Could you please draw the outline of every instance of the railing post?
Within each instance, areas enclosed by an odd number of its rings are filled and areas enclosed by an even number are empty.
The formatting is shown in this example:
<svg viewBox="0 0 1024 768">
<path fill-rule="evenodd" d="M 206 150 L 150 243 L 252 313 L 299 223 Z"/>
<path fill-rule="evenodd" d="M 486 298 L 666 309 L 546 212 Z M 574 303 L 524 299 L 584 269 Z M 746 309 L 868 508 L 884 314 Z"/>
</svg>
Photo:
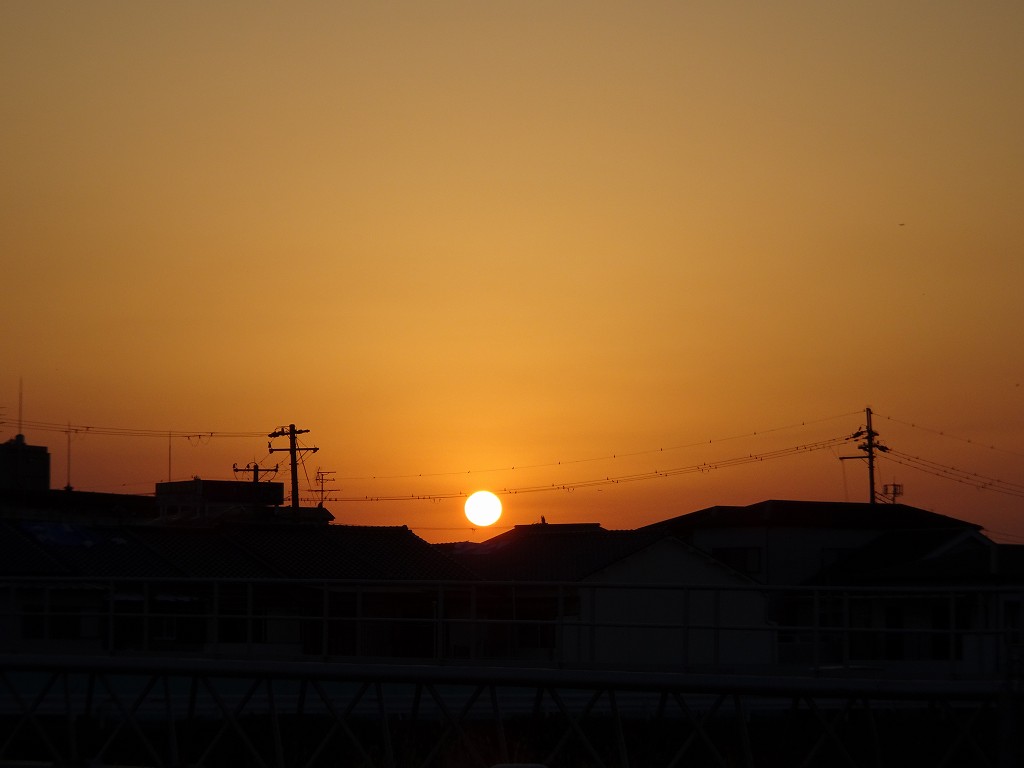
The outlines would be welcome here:
<svg viewBox="0 0 1024 768">
<path fill-rule="evenodd" d="M 213 601 L 211 609 L 210 621 L 212 625 L 210 634 L 211 640 L 211 644 L 214 650 L 219 646 L 220 612 L 220 582 L 216 580 L 213 584 Z"/>
<path fill-rule="evenodd" d="M 437 586 L 437 596 L 434 607 L 434 646 L 435 644 L 434 656 L 436 661 L 442 661 L 444 658 L 444 628 L 443 624 L 444 618 L 444 585 L 439 583 Z"/>
<path fill-rule="evenodd" d="M 949 672 L 951 676 L 955 672 L 956 652 L 956 626 L 955 593 L 951 591 L 947 594 L 948 604 L 948 629 L 947 633 L 948 639 L 948 650 Z"/>
<path fill-rule="evenodd" d="M 143 650 L 147 652 L 150 651 L 150 626 L 151 622 L 150 607 L 150 585 L 148 581 L 143 583 L 142 594 L 142 617 L 143 627 L 142 642 Z"/>
<path fill-rule="evenodd" d="M 245 610 L 246 636 L 246 657 L 251 658 L 252 654 L 253 636 L 253 584 L 249 580 L 246 584 L 246 606 Z"/>
<path fill-rule="evenodd" d="M 842 666 L 845 668 L 849 667 L 850 657 L 850 634 L 851 630 L 850 613 L 850 601 L 848 591 L 843 591 L 843 634 L 842 657 Z"/>
<path fill-rule="evenodd" d="M 478 585 L 474 583 L 470 586 L 469 636 L 470 644 L 469 655 L 470 659 L 477 659 L 477 629 L 478 617 L 477 612 L 478 608 L 477 599 L 477 591 Z"/>
<path fill-rule="evenodd" d="M 107 585 L 107 618 L 108 622 L 107 629 L 107 652 L 113 654 L 115 646 L 115 615 L 114 611 L 115 599 L 114 585 L 112 581 Z"/>
<path fill-rule="evenodd" d="M 554 661 L 561 667 L 564 658 L 563 654 L 564 634 L 565 613 L 564 608 L 564 584 L 559 583 L 557 589 L 557 621 L 555 631 L 555 636 Z"/>
<path fill-rule="evenodd" d="M 329 656 L 329 632 L 330 610 L 330 594 L 327 582 L 322 582 L 322 604 L 321 627 L 321 657 L 325 662 Z"/>
<path fill-rule="evenodd" d="M 714 654 L 713 658 L 715 671 L 718 671 L 720 664 L 720 647 L 722 639 L 721 614 L 721 590 L 715 588 L 714 593 L 714 641 L 713 645 L 714 649 Z"/>
<path fill-rule="evenodd" d="M 361 657 L 362 653 L 363 615 L 362 617 L 363 599 L 363 584 L 359 583 L 356 587 L 355 599 L 356 603 L 355 607 L 354 648 L 356 658 Z"/>
<path fill-rule="evenodd" d="M 821 665 L 821 633 L 820 629 L 821 621 L 821 604 L 820 591 L 815 589 L 812 594 L 813 630 L 813 655 L 812 657 L 813 667 L 816 671 Z"/>
</svg>

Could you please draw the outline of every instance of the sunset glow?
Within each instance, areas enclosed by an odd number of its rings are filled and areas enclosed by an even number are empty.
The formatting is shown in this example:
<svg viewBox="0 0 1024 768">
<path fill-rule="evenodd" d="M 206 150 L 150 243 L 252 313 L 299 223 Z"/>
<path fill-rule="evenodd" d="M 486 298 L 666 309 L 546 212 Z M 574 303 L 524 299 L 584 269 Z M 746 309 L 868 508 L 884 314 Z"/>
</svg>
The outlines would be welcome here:
<svg viewBox="0 0 1024 768">
<path fill-rule="evenodd" d="M 545 519 L 629 528 L 716 504 L 747 504 L 770 498 L 867 500 L 867 473 L 856 440 L 832 443 L 863 428 L 865 407 L 874 408 L 879 439 L 895 451 L 935 463 L 929 471 L 891 453 L 879 459 L 876 484 L 902 484 L 902 502 L 981 524 L 1005 539 L 1024 542 L 1024 488 L 980 489 L 945 468 L 1012 482 L 1024 475 L 1024 301 L 1024 142 L 1024 4 L 742 2 L 313 2 L 284 6 L 228 2 L 137 3 L 104 0 L 56 5 L 17 1 L 0 4 L 1 145 L 0 244 L 5 290 L 0 312 L 0 442 L 18 433 L 50 449 L 53 487 L 146 494 L 167 478 L 232 478 L 235 465 L 288 468 L 265 437 L 283 423 L 309 430 L 300 478 L 306 504 L 323 499 L 340 524 L 405 525 L 431 541 L 479 540 L 503 527 Z M 504 518 L 487 532 L 472 531 L 460 508 L 466 494 L 479 487 L 509 489 Z"/>
<path fill-rule="evenodd" d="M 496 495 L 488 491 L 479 491 L 472 494 L 467 498 L 464 509 L 467 519 L 475 526 L 485 527 L 492 525 L 500 519 L 502 512 L 502 504 Z"/>
</svg>

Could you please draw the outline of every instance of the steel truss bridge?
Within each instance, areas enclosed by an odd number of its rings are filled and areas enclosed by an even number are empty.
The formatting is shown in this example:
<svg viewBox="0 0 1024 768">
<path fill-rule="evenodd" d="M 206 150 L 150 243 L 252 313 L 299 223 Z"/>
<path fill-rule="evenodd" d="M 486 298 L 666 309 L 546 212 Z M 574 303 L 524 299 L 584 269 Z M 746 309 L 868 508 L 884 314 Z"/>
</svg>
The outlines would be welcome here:
<svg viewBox="0 0 1024 768">
<path fill-rule="evenodd" d="M 1016 683 L 994 680 L 899 680 L 823 674 L 811 676 L 700 674 L 432 664 L 375 664 L 194 658 L 28 655 L 0 655 L 0 766 L 249 766 L 271 768 L 335 766 L 403 766 L 486 767 L 503 763 L 537 763 L 547 766 L 903 766 L 1014 766 L 1022 764 L 1022 692 Z"/>
</svg>

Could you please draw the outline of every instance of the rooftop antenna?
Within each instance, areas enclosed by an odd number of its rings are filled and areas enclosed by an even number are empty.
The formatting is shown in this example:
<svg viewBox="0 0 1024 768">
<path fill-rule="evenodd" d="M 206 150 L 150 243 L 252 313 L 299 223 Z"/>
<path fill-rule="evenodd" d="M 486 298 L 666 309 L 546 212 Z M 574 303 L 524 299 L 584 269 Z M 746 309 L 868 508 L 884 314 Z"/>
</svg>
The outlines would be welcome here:
<svg viewBox="0 0 1024 768">
<path fill-rule="evenodd" d="M 66 483 L 65 490 L 69 491 L 73 490 L 71 482 L 71 475 L 72 453 L 71 449 L 72 431 L 70 420 L 69 420 L 66 433 L 67 441 L 67 455 L 66 478 Z"/>
<path fill-rule="evenodd" d="M 896 503 L 896 499 L 904 494 L 904 487 L 902 483 L 894 483 L 890 484 L 885 484 L 883 487 L 883 495 L 890 499 L 889 503 L 894 504 Z"/>
<path fill-rule="evenodd" d="M 318 468 L 316 474 L 315 482 L 319 487 L 319 498 L 320 496 L 319 506 L 323 507 L 327 491 L 335 489 L 325 487 L 327 483 L 334 479 L 329 476 L 336 475 L 335 471 L 322 470 Z"/>
<path fill-rule="evenodd" d="M 19 376 L 19 390 L 18 413 L 18 435 L 23 435 L 23 378 Z"/>
</svg>

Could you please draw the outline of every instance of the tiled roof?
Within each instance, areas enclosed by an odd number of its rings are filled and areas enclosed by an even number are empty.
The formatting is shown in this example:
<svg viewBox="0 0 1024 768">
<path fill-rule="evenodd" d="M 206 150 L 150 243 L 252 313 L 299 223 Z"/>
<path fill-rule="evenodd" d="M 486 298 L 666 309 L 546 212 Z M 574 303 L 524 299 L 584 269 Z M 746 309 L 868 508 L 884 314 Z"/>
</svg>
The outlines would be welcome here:
<svg viewBox="0 0 1024 768">
<path fill-rule="evenodd" d="M 410 579 L 445 580 L 469 578 L 469 572 L 405 527 L 372 527 L 312 525 L 223 525 L 199 528 L 81 525 L 44 521 L 8 521 L 2 524 L 9 530 L 0 542 L 0 573 L 8 575 L 67 575 L 87 577 L 297 578 L 392 580 Z"/>
<path fill-rule="evenodd" d="M 278 576 L 274 571 L 237 547 L 218 529 L 178 527 L 136 527 L 127 532 L 152 552 L 155 557 L 172 564 L 183 575 L 199 578 L 260 578 Z"/>
<path fill-rule="evenodd" d="M 459 579 L 468 577 L 467 572 L 444 554 L 436 550 L 405 527 L 319 526 L 286 526 L 274 527 L 250 526 L 233 529 L 227 534 L 239 548 L 271 567 L 278 575 L 296 578 L 385 579 Z"/>
<path fill-rule="evenodd" d="M 22 529 L 22 524 L 13 520 L 0 520 L 0 568 L 4 574 L 15 576 L 60 576 L 68 573 L 67 567 L 47 553 L 46 549 L 38 544 L 35 538 Z"/>
<path fill-rule="evenodd" d="M 66 521 L 85 522 L 98 520 L 113 521 L 144 521 L 154 519 L 158 513 L 155 499 L 149 496 L 57 490 L 16 491 L 0 490 L 0 509 L 12 516 L 57 519 Z"/>
<path fill-rule="evenodd" d="M 130 527 L 114 526 L 87 526 L 51 521 L 22 521 L 20 527 L 48 557 L 60 563 L 69 575 L 92 577 L 159 577 L 180 575 L 180 571 L 172 564 L 158 557 L 131 534 Z"/>
<path fill-rule="evenodd" d="M 682 532 L 700 527 L 704 528 L 785 527 L 863 529 L 951 528 L 980 530 L 981 526 L 902 504 L 883 504 L 782 500 L 768 500 L 746 506 L 717 506 L 697 511 L 649 525 L 645 529 L 658 529 Z"/>
<path fill-rule="evenodd" d="M 478 545 L 463 546 L 453 551 L 453 555 L 482 578 L 494 580 L 553 581 L 579 581 L 653 543 L 664 536 L 659 532 L 609 531 L 596 524 L 570 525 L 542 524 L 522 525 Z"/>
</svg>

